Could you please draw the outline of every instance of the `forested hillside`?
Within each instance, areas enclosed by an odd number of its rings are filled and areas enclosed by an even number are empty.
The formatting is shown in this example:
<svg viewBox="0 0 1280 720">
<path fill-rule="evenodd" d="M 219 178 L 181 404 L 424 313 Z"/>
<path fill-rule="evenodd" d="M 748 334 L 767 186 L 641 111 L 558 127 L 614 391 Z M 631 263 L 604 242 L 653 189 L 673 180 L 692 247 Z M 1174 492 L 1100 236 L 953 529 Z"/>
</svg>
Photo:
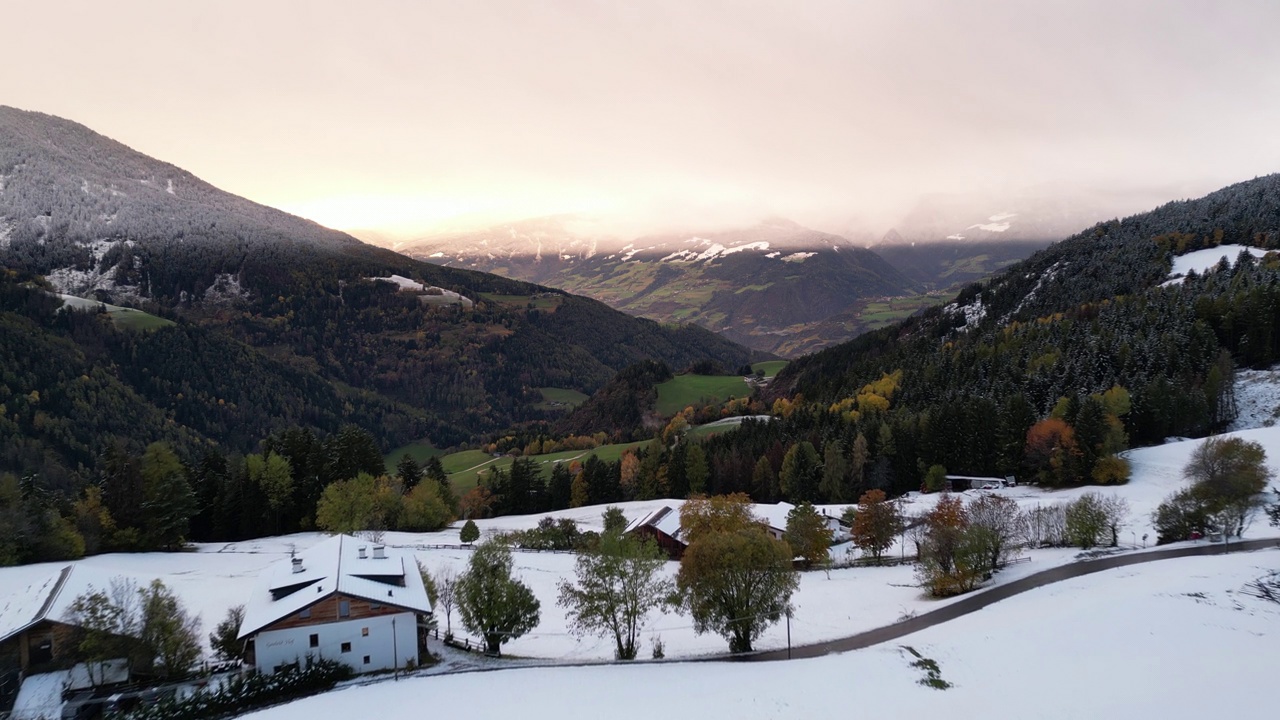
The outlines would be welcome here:
<svg viewBox="0 0 1280 720">
<path fill-rule="evenodd" d="M 745 421 L 739 430 L 673 442 L 689 417 L 675 417 L 648 445 L 626 455 L 612 468 L 581 468 L 585 497 L 613 500 L 745 491 L 757 500 L 855 502 L 867 490 L 881 489 L 891 496 L 923 488 L 942 489 L 945 475 L 1008 476 L 1052 486 L 1126 482 L 1129 468 L 1119 453 L 1129 447 L 1158 443 L 1170 436 L 1200 436 L 1222 428 L 1236 413 L 1231 380 L 1235 367 L 1268 366 L 1280 360 L 1280 252 L 1257 258 L 1250 254 L 1165 285 L 1174 255 L 1230 242 L 1275 249 L 1280 239 L 1280 177 L 1273 176 L 1228 188 L 1204 199 L 1170 204 L 1148 214 L 1098 226 L 1036 255 L 987 283 L 969 287 L 957 302 L 820 353 L 794 361 L 772 382 L 772 421 Z M 524 508 L 541 508 L 537 494 Z M 715 415 L 699 409 L 700 423 Z M 503 477 L 491 489 L 501 494 Z"/>
<path fill-rule="evenodd" d="M 147 309 L 181 323 L 175 328 L 142 335 L 119 334 L 93 343 L 120 346 L 119 355 L 88 354 L 86 368 L 99 368 L 99 359 L 115 362 L 108 372 L 205 438 L 239 450 L 274 426 L 298 421 L 322 430 L 335 427 L 327 412 L 370 429 L 386 449 L 423 436 L 442 446 L 515 423 L 554 417 L 534 407 L 543 400 L 536 387 L 559 387 L 589 393 L 602 386 L 618 369 L 651 358 L 678 368 L 706 359 L 735 367 L 751 360 L 750 351 L 696 327 L 666 327 L 617 312 L 598 302 L 495 276 L 423 263 L 218 190 L 174 166 L 146 157 L 80 125 L 50 116 L 0 107 L 0 263 L 26 276 L 44 276 L 58 292 Z M 192 419 L 219 414 L 200 404 L 233 402 L 240 392 L 254 400 L 234 422 Z M 83 476 L 92 465 L 87 457 L 59 455 L 53 458 Z M 307 410 L 273 396 L 276 388 L 298 387 Z M 24 320 L 49 331 L 59 323 L 85 324 L 48 315 Z M 397 276 L 417 282 L 418 290 L 374 279 Z M 356 398 L 386 411 L 360 411 Z M 0 469 L 26 470 L 12 461 Z M 155 439 L 139 429 L 138 440 Z"/>
</svg>

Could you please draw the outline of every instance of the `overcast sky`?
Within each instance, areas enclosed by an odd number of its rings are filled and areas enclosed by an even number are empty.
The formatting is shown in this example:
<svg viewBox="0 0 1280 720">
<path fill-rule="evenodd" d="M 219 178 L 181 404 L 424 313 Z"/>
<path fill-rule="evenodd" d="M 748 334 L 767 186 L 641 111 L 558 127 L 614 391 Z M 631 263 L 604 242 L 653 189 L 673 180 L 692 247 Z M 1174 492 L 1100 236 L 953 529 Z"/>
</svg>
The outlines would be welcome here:
<svg viewBox="0 0 1280 720">
<path fill-rule="evenodd" d="M 483 0 L 382 2 L 345 0 L 91 1 L 10 2 L 5 9 L 0 103 L 71 118 L 150 155 L 180 166 L 227 190 L 339 227 L 415 233 L 441 223 L 580 212 L 646 223 L 723 223 L 780 215 L 829 229 L 864 222 L 882 232 L 926 194 L 1012 194 L 1049 188 L 1111 195 L 1143 203 L 1201 192 L 1280 169 L 1280 2 L 1045 2 L 832 2 Z"/>
</svg>

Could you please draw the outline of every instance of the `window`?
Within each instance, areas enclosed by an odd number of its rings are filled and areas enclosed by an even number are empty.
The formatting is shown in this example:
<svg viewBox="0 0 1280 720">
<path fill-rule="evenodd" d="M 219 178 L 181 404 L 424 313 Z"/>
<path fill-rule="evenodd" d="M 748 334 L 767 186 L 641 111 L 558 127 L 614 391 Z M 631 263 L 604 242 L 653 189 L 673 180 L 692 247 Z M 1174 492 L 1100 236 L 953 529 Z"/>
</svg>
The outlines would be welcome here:
<svg viewBox="0 0 1280 720">
<path fill-rule="evenodd" d="M 350 602 L 346 600 L 340 600 L 339 603 L 339 612 L 338 610 L 339 617 L 350 617 Z"/>
<path fill-rule="evenodd" d="M 362 636 L 364 637 L 368 637 L 369 635 L 369 628 L 367 627 L 363 627 L 361 631 Z"/>
<path fill-rule="evenodd" d="M 380 610 L 382 609 L 382 605 L 377 603 L 372 603 L 371 602 L 370 609 L 375 611 Z"/>
<path fill-rule="evenodd" d="M 351 651 L 351 642 L 342 642 L 339 650 L 343 653 L 347 653 Z"/>
<path fill-rule="evenodd" d="M 370 656 L 369 655 L 365 655 L 364 657 L 363 655 L 363 663 L 366 664 L 370 664 L 371 660 Z"/>
<path fill-rule="evenodd" d="M 319 645 L 319 639 L 318 634 L 310 634 L 309 639 L 309 647 L 313 648 L 317 648 Z"/>
<path fill-rule="evenodd" d="M 301 619 L 308 619 L 312 616 L 311 608 L 309 607 L 303 610 L 297 615 Z"/>
</svg>

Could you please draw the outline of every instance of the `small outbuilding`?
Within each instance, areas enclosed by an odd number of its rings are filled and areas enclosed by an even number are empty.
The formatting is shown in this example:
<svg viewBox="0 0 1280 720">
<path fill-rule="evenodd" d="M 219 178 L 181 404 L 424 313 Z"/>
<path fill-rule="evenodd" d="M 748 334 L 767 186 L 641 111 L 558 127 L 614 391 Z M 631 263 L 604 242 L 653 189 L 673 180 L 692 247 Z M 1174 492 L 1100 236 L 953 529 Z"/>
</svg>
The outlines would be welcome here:
<svg viewBox="0 0 1280 720">
<path fill-rule="evenodd" d="M 79 646 L 82 636 L 71 609 L 77 597 L 92 591 L 110 592 L 114 577 L 83 566 L 68 565 L 58 570 L 34 577 L 24 585 L 7 588 L 0 596 L 0 716 L 10 709 L 23 682 L 31 676 L 58 671 L 70 671 L 68 689 L 125 683 L 130 679 L 128 662 L 124 658 L 95 663 L 89 668 L 80 662 Z"/>
</svg>

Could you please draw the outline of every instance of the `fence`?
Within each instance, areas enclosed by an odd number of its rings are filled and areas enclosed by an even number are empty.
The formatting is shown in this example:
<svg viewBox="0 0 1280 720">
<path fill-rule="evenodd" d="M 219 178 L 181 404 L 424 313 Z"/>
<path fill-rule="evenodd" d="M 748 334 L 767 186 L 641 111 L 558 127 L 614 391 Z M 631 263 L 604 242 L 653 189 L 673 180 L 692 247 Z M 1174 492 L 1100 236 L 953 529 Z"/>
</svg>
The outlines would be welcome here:
<svg viewBox="0 0 1280 720">
<path fill-rule="evenodd" d="M 438 628 L 432 628 L 427 630 L 427 634 L 446 645 L 452 648 L 480 654 L 488 655 L 487 647 L 480 641 L 473 641 L 469 638 L 465 637 L 460 638 L 447 634 L 442 636 Z"/>
<path fill-rule="evenodd" d="M 864 557 L 831 562 L 831 569 L 839 569 L 863 567 L 895 566 L 905 564 L 914 564 L 918 559 L 917 555 L 903 556 L 890 556 L 886 555 L 879 559 Z M 815 566 L 814 569 L 820 570 L 824 568 Z"/>
<path fill-rule="evenodd" d="M 419 550 L 474 550 L 474 544 L 417 544 L 413 545 L 395 546 L 398 547 Z M 508 548 L 514 552 L 542 553 L 563 554 L 577 554 L 576 550 L 526 548 L 512 545 Z"/>
</svg>

